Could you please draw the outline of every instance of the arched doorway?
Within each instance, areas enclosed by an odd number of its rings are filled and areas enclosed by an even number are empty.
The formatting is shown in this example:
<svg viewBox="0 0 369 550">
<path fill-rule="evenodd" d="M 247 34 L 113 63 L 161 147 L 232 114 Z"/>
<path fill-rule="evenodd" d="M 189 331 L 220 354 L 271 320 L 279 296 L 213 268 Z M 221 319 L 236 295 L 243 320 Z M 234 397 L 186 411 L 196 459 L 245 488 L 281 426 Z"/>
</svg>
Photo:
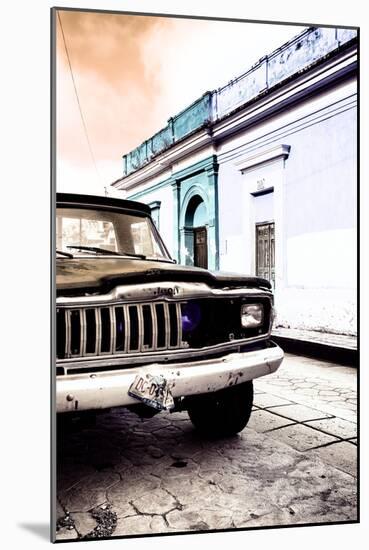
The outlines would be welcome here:
<svg viewBox="0 0 369 550">
<path fill-rule="evenodd" d="M 185 217 L 185 228 L 187 236 L 187 244 L 189 256 L 193 259 L 193 265 L 200 267 L 207 268 L 208 266 L 208 242 L 207 233 L 208 215 L 205 203 L 200 195 L 196 195 L 191 198 L 188 204 Z"/>
</svg>

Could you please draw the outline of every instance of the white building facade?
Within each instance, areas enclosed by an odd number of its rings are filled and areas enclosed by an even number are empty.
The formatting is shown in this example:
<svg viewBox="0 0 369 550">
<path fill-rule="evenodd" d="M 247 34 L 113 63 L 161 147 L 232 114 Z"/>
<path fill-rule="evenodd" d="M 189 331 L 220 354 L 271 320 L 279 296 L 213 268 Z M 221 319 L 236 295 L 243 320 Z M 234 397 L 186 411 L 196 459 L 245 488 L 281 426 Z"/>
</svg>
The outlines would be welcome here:
<svg viewBox="0 0 369 550">
<path fill-rule="evenodd" d="M 274 286 L 278 326 L 331 332 L 339 334 L 356 334 L 356 250 L 357 170 L 356 166 L 357 48 L 357 31 L 352 29 L 311 28 L 260 61 L 248 71 L 219 90 L 208 92 L 192 105 L 168 121 L 167 126 L 124 157 L 123 177 L 112 184 L 123 196 L 149 204 L 161 234 L 173 256 L 181 263 L 203 266 L 210 269 L 255 274 L 271 280 Z"/>
</svg>

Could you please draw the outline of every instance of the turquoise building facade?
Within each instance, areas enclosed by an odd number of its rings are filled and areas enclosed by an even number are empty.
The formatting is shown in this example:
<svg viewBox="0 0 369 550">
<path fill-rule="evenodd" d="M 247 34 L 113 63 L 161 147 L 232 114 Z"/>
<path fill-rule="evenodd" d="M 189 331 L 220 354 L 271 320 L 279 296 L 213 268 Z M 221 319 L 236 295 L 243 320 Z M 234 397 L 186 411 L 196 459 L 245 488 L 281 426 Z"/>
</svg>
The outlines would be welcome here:
<svg viewBox="0 0 369 550">
<path fill-rule="evenodd" d="M 255 274 L 271 279 L 274 288 L 279 326 L 356 335 L 356 189 L 357 32 L 356 28 L 309 28 L 223 87 L 206 93 L 176 116 L 170 118 L 166 127 L 123 156 L 123 176 L 111 185 L 122 197 L 142 201 L 151 206 L 154 219 L 173 257 L 182 264 L 203 266 L 210 269 Z"/>
<path fill-rule="evenodd" d="M 194 265 L 194 251 L 194 236 L 193 229 L 197 227 L 206 227 L 207 233 L 208 255 L 208 269 L 219 270 L 218 188 L 218 166 L 215 154 L 197 163 L 185 169 L 174 172 L 170 178 L 158 183 L 155 187 L 136 193 L 130 194 L 129 199 L 143 201 L 154 192 L 162 188 L 170 188 L 173 199 L 172 205 L 173 213 L 173 243 L 171 249 L 172 255 L 180 263 L 187 265 Z"/>
</svg>

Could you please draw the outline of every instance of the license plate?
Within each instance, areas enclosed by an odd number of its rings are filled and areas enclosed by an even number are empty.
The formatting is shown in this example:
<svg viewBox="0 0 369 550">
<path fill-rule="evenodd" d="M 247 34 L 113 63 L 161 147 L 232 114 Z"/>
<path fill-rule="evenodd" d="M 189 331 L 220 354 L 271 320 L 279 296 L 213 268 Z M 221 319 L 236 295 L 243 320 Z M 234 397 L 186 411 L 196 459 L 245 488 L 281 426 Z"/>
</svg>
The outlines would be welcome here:
<svg viewBox="0 0 369 550">
<path fill-rule="evenodd" d="M 174 406 L 174 401 L 167 380 L 162 376 L 153 376 L 149 374 L 137 375 L 134 381 L 131 385 L 128 391 L 129 395 L 139 400 L 149 406 L 159 410 L 171 410 Z"/>
</svg>

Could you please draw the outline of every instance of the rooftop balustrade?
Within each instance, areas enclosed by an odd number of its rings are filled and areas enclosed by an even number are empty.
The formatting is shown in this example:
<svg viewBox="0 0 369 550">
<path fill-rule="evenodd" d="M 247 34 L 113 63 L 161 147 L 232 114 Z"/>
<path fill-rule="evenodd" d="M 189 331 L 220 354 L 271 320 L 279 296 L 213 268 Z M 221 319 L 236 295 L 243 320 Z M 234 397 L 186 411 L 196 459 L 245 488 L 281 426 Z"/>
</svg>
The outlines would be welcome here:
<svg viewBox="0 0 369 550">
<path fill-rule="evenodd" d="M 269 90 L 280 84 L 289 78 L 300 73 L 329 54 L 356 38 L 358 32 L 353 29 L 326 28 L 309 28 L 270 54 L 262 58 L 246 72 L 217 90 L 205 94 L 178 114 L 168 120 L 168 125 L 133 150 L 123 156 L 123 177 L 141 168 L 157 155 L 192 133 L 217 121 Z"/>
</svg>

